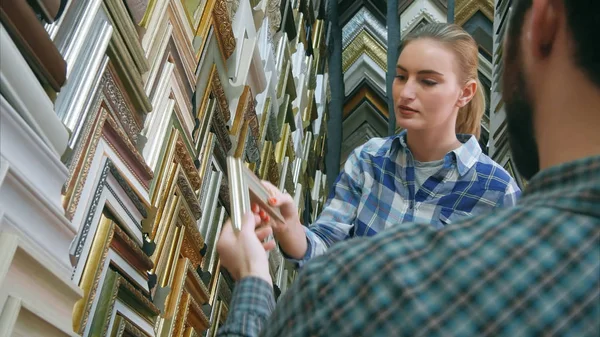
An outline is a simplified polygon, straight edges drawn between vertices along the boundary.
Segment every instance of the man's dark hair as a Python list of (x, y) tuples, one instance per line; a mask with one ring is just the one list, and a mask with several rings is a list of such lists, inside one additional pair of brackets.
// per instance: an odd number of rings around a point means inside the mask
[[(574, 43), (574, 58), (576, 65), (580, 67), (586, 74), (591, 81), (600, 87), (600, 48), (597, 46), (600, 41), (599, 33), (600, 11), (600, 0), (554, 0), (563, 2), (567, 24), (571, 32)], [(514, 38), (520, 35), (526, 11), (532, 6), (532, 0), (515, 0), (513, 3), (513, 11), (508, 34), (510, 38)]]

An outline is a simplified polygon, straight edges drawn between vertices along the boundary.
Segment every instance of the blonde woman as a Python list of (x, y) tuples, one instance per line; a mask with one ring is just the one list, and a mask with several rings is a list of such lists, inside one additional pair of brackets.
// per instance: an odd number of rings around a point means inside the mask
[[(397, 123), (405, 131), (390, 137), (372, 139), (352, 152), (333, 187), (328, 201), (316, 222), (306, 227), (302, 225), (291, 196), (280, 192), (271, 184), (264, 182), (275, 196), (268, 202), (281, 208), (286, 223), (273, 224), (273, 230), (283, 252), (301, 265), (312, 257), (322, 254), (334, 243), (358, 236), (371, 236), (391, 226), (398, 226), (405, 222), (417, 222), (430, 224), (436, 228), (441, 228), (461, 218), (487, 212), (494, 208), (514, 205), (520, 193), (518, 186), (506, 171), (482, 152), (478, 143), (481, 119), (485, 110), (485, 98), (478, 76), (478, 47), (474, 39), (459, 26), (451, 24), (430, 24), (407, 36), (401, 45), (392, 92)], [(270, 220), (264, 212), (253, 207), (264, 220)]]

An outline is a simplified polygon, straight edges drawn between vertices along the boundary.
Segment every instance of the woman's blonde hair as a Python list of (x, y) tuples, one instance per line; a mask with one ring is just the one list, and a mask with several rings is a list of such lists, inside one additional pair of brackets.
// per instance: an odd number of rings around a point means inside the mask
[(407, 35), (403, 40), (400, 46), (398, 55), (400, 55), (403, 48), (412, 41), (423, 38), (431, 39), (448, 45), (454, 52), (459, 63), (460, 75), (460, 79), (464, 85), (471, 80), (475, 80), (477, 85), (477, 89), (476, 93), (469, 103), (459, 109), (456, 122), (456, 133), (470, 134), (474, 135), (479, 139), (480, 135), (481, 121), (486, 108), (486, 103), (483, 88), (478, 77), (478, 45), (472, 36), (459, 26), (454, 24), (438, 23), (425, 25)]

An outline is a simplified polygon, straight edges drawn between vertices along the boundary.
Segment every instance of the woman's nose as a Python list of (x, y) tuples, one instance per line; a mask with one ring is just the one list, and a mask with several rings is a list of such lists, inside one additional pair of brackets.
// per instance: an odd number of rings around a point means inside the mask
[(401, 99), (406, 100), (413, 100), (415, 97), (415, 93), (416, 93), (413, 82), (411, 81), (406, 81), (405, 83), (401, 84), (400, 97)]

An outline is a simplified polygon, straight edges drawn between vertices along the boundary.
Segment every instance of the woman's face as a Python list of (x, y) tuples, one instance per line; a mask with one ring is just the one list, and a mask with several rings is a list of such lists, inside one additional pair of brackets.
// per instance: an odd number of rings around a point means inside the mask
[(464, 94), (464, 89), (459, 83), (458, 73), (459, 68), (456, 57), (452, 51), (441, 43), (434, 40), (422, 38), (410, 42), (403, 50), (397, 62), (396, 73), (392, 91), (397, 125), (408, 130), (422, 130), (446, 128), (446, 127), (454, 129), (458, 109), (465, 101), (460, 99)]

